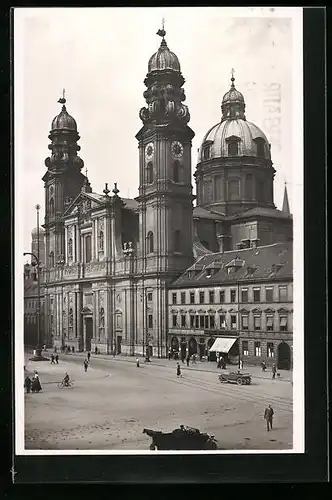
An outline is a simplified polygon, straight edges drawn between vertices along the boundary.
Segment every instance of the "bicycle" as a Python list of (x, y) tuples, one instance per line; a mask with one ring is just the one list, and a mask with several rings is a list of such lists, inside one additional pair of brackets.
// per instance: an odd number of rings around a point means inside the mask
[(58, 388), (62, 388), (73, 387), (73, 381), (71, 381), (71, 380), (67, 382), (67, 385), (62, 379), (62, 381), (58, 383)]

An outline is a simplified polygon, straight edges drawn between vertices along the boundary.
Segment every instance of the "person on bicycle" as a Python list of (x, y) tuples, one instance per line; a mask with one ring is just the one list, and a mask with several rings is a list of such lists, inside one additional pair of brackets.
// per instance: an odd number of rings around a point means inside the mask
[(70, 378), (67, 372), (66, 371), (65, 376), (63, 380), (63, 385), (66, 387), (68, 387), (70, 383)]

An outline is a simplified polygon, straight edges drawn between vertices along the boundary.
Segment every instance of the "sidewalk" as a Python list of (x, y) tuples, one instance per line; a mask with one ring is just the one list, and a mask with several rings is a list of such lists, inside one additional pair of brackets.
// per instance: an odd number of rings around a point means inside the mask
[[(216, 362), (198, 361), (195, 364), (190, 363), (189, 370), (208, 372), (219, 373), (223, 372), (223, 370), (217, 368)], [(114, 358), (112, 355), (100, 354), (91, 354), (91, 362), (95, 359), (101, 359), (113, 362), (123, 362), (136, 363), (136, 356), (116, 355)], [(272, 372), (270, 367), (264, 373), (259, 365), (244, 365), (242, 372), (250, 372), (253, 378), (272, 379)], [(150, 363), (146, 363), (146, 365), (169, 367), (173, 365), (175, 370), (176, 363), (179, 361), (174, 360), (170, 360), (163, 358), (151, 358)], [(292, 382), (293, 378), (293, 370), (278, 370), (280, 376), (276, 376), (276, 380), (287, 382)], [(62, 354), (60, 355), (63, 360), (72, 356), (75, 357), (86, 357), (88, 353), (82, 352), (76, 352), (73, 354)], [(225, 371), (237, 371), (238, 367), (235, 365), (228, 365)], [(140, 364), (145, 364), (143, 358), (139, 355)], [(181, 366), (187, 368), (186, 362), (182, 364), (180, 361)]]

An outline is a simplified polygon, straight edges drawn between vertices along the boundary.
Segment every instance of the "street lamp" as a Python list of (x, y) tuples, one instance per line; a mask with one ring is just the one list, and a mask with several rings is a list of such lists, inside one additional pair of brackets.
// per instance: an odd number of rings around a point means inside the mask
[(129, 294), (130, 292), (130, 312), (131, 322), (130, 320), (131, 325), (130, 346), (130, 355), (135, 356), (135, 348), (134, 325), (134, 293), (133, 286), (134, 288), (133, 278), (133, 274), (134, 252), (133, 243), (131, 241), (124, 243), (123, 253), (129, 260), (129, 271), (130, 289)]

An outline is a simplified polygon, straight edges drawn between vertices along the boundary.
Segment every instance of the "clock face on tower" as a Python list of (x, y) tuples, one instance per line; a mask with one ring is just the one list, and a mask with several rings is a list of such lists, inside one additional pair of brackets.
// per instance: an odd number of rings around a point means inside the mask
[(145, 155), (148, 160), (152, 159), (152, 158), (154, 154), (154, 147), (153, 143), (148, 143), (145, 148)]
[(174, 157), (179, 158), (183, 155), (183, 145), (178, 141), (173, 141), (171, 145), (171, 147), (172, 153)]

